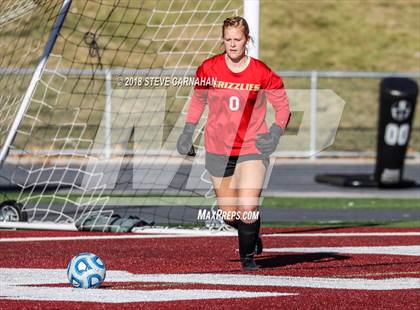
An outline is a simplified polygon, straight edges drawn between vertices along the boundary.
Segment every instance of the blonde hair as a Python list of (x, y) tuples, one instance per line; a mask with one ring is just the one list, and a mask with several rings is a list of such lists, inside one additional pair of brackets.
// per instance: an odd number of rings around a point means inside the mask
[(243, 17), (239, 16), (233, 16), (235, 17), (230, 17), (225, 19), (223, 23), (222, 30), (222, 38), (224, 38), (224, 33), (226, 28), (231, 27), (239, 28), (243, 33), (245, 36), (247, 41), (252, 39), (250, 36), (250, 32), (249, 27), (247, 22)]

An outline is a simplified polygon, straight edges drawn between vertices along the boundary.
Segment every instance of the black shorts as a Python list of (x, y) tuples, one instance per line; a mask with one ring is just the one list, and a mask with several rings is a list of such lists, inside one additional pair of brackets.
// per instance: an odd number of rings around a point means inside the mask
[(269, 164), (269, 158), (263, 155), (259, 154), (252, 154), (237, 156), (231, 156), (215, 154), (206, 152), (205, 163), (205, 167), (210, 174), (215, 177), (228, 177), (233, 175), (236, 167), (236, 164), (242, 162), (252, 160), (261, 160), (264, 166), (267, 168)]

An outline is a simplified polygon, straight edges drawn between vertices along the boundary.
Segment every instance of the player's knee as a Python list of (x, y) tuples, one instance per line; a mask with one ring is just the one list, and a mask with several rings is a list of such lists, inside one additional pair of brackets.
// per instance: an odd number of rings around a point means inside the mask
[(246, 196), (244, 197), (239, 197), (238, 199), (238, 203), (241, 207), (242, 208), (249, 210), (253, 210), (256, 209), (259, 204), (259, 197)]
[(219, 208), (225, 209), (228, 210), (236, 210), (238, 206), (238, 201), (236, 197), (219, 197), (218, 196), (217, 201)]

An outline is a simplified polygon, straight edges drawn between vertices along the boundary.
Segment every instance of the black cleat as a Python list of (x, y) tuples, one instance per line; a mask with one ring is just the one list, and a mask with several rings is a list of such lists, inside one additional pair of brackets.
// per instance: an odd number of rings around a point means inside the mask
[(241, 262), (242, 268), (244, 271), (252, 271), (259, 270), (260, 268), (260, 266), (255, 263), (253, 256), (253, 254), (250, 254), (245, 257), (246, 258), (241, 258)]
[(255, 253), (256, 255), (260, 255), (263, 251), (263, 245), (262, 240), (258, 234), (255, 247)]

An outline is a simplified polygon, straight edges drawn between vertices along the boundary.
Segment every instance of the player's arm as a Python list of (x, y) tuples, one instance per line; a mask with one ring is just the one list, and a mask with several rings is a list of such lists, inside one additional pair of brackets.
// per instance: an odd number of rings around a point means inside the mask
[[(180, 154), (183, 155), (195, 156), (195, 149), (193, 143), (193, 136), (196, 126), (200, 119), (204, 111), (206, 105), (207, 95), (207, 88), (201, 85), (196, 85), (193, 92), (189, 106), (186, 119), (186, 123), (184, 127), (183, 131), (179, 138), (177, 142), (177, 149)], [(196, 78), (200, 79), (200, 78), (204, 77), (203, 67), (201, 66), (197, 69)]]
[[(194, 87), (194, 91), (192, 95), (188, 110), (186, 119), (186, 123), (197, 124), (201, 117), (204, 111), (206, 105), (207, 99), (207, 86), (198, 84)], [(204, 70), (201, 65), (197, 70), (196, 75), (196, 79), (200, 80), (205, 78)]]
[(257, 135), (256, 146), (264, 155), (268, 156), (275, 151), (279, 142), (280, 138), (283, 134), (291, 116), (288, 99), (282, 79), (270, 69), (262, 86), (265, 92), (265, 96), (272, 106), (275, 112), (275, 122), (272, 124), (268, 133), (261, 134)]

